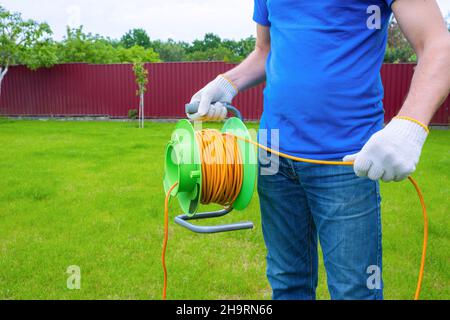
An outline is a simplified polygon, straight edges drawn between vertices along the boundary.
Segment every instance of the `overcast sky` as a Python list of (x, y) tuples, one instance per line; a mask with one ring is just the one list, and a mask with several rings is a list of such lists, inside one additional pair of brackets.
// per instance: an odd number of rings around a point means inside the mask
[[(56, 39), (61, 39), (65, 33), (66, 26), (84, 25), (86, 31), (114, 38), (120, 38), (124, 33), (133, 28), (145, 28), (152, 39), (165, 39), (169, 38), (188, 41), (203, 37), (206, 32), (214, 32), (223, 38), (238, 39), (246, 37), (255, 33), (255, 25), (252, 21), (253, 0), (125, 0), (0, 0), (1, 4), (11, 11), (19, 11), (27, 18), (48, 22), (54, 31)], [(450, 11), (450, 0), (437, 0), (445, 16)]]

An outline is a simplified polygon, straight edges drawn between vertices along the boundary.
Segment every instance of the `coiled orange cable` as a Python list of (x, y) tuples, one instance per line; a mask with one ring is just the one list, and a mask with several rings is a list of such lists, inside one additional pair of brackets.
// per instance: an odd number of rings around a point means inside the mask
[[(204, 130), (196, 133), (196, 139), (199, 146), (202, 165), (202, 171), (203, 177), (202, 186), (203, 190), (201, 200), (202, 204), (209, 204), (213, 203), (228, 207), (232, 205), (241, 191), (243, 178), (242, 156), (237, 142), (240, 140), (248, 143), (279, 156), (299, 162), (324, 165), (330, 165), (353, 166), (354, 162), (347, 162), (325, 161), (300, 158), (285, 154), (271, 149), (256, 142), (227, 133), (223, 134), (216, 130)], [(414, 187), (420, 200), (423, 214), (424, 224), (424, 236), (421, 263), (417, 287), (414, 299), (419, 300), (423, 281), (426, 258), (428, 235), (428, 219), (426, 206), (423, 195), (416, 181), (411, 177), (408, 178)], [(164, 239), (162, 257), (162, 262), (164, 273), (163, 300), (167, 299), (167, 291), (168, 275), (165, 260), (168, 242), (169, 224), (169, 203), (173, 190), (179, 185), (176, 182), (170, 189), (166, 196), (165, 203), (165, 210)]]
[(212, 203), (227, 207), (231, 206), (237, 198), (241, 190), (243, 181), (243, 165), (242, 156), (235, 136), (226, 135), (216, 130), (205, 130), (196, 132), (196, 139), (199, 146), (202, 169), (202, 194), (201, 203), (207, 205)]

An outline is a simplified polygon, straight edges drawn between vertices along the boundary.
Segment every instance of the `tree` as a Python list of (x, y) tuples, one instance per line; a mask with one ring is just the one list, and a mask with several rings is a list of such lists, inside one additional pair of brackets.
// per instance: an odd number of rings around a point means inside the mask
[(88, 63), (103, 63), (105, 64), (118, 62), (115, 50), (111, 43), (97, 35), (93, 35), (90, 33), (84, 33), (82, 25), (81, 27), (73, 29), (67, 28), (67, 32), (65, 37), (61, 43), (59, 43), (59, 63), (66, 63), (81, 62)]
[(238, 40), (240, 41), (228, 40), (223, 40), (222, 45), (232, 51), (234, 55), (240, 57), (240, 61), (244, 59), (255, 49), (256, 41), (255, 37), (251, 36), (244, 39)]
[(160, 41), (162, 40), (157, 40), (152, 42), (152, 47), (155, 51), (155, 52), (159, 54), (161, 60), (167, 62), (181, 61), (185, 61), (187, 52), (186, 48), (189, 47), (189, 44), (184, 42), (176, 42), (169, 38), (166, 42)]
[(83, 27), (75, 29), (67, 29), (67, 34), (65, 38), (59, 45), (59, 62), (64, 63), (79, 62), (99, 64), (124, 63), (147, 62), (159, 62), (159, 56), (152, 48), (146, 49), (140, 46), (134, 46), (129, 48), (125, 48), (121, 46), (115, 47), (113, 42), (98, 35), (83, 32)]
[(130, 63), (151, 62), (159, 62), (160, 58), (158, 54), (152, 48), (146, 49), (140, 46), (134, 46), (128, 49), (121, 47), (117, 48), (116, 55), (117, 53), (117, 62), (124, 63)]
[(147, 33), (144, 29), (133, 29), (128, 32), (122, 37), (120, 42), (122, 46), (126, 48), (130, 48), (136, 46), (140, 46), (147, 49), (151, 47), (151, 42), (150, 38)]
[(165, 62), (186, 61), (213, 61), (240, 62), (248, 56), (254, 49), (256, 41), (255, 37), (251, 36), (237, 41), (233, 40), (223, 40), (217, 35), (213, 33), (206, 33), (202, 39), (195, 40), (191, 43), (180, 41), (174, 41), (173, 39), (152, 41), (144, 29), (132, 29), (123, 36), (120, 41), (108, 40), (113, 46), (117, 48), (121, 47), (129, 49), (138, 46), (148, 49), (152, 49), (158, 54), (160, 59)]
[(196, 51), (192, 53), (187, 55), (187, 60), (192, 61), (221, 61), (233, 63), (241, 61), (241, 57), (234, 55), (232, 51), (224, 46), (219, 46), (221, 47), (213, 48), (201, 51)]
[(56, 49), (54, 43), (51, 39), (52, 31), (48, 24), (44, 23), (40, 23), (33, 20), (24, 20), (20, 13), (12, 13), (6, 10), (4, 7), (0, 6), (0, 95), (1, 91), (2, 82), (7, 73), (11, 65), (22, 64), (33, 70), (43, 67), (49, 67), (53, 65), (57, 62)]
[(188, 53), (199, 52), (203, 52), (208, 50), (215, 49), (221, 46), (222, 42), (220, 37), (212, 33), (206, 33), (203, 40), (194, 40), (192, 44), (188, 49)]
[(211, 33), (207, 33), (202, 40), (195, 40), (192, 45), (187, 47), (187, 60), (194, 61), (215, 61), (236, 62), (240, 62), (248, 56), (255, 48), (256, 39), (252, 36), (238, 41), (232, 40), (223, 40), (218, 36)]
[(138, 87), (136, 94), (138, 95), (140, 99), (139, 110), (139, 123), (140, 128), (144, 128), (145, 114), (144, 99), (145, 93), (147, 90), (147, 86), (149, 81), (148, 78), (148, 71), (145, 67), (145, 64), (141, 62), (136, 62), (138, 63), (134, 63), (133, 68), (136, 80), (136, 83)]
[(413, 49), (403, 34), (396, 20), (394, 18), (390, 23), (388, 27), (388, 46), (385, 57), (385, 62), (391, 63), (410, 62), (416, 62), (416, 57), (415, 53)]

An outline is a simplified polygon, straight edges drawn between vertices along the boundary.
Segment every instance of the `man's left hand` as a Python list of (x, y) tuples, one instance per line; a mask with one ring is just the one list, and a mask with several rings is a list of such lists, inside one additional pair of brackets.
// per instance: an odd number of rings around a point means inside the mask
[(392, 120), (384, 129), (373, 135), (364, 147), (361, 152), (344, 158), (345, 163), (354, 161), (354, 167), (356, 175), (360, 177), (367, 177), (372, 180), (377, 181), (381, 179), (385, 182), (401, 181), (409, 177), (415, 171), (419, 161), (423, 146), (429, 133), (427, 127), (414, 119), (398, 117)]

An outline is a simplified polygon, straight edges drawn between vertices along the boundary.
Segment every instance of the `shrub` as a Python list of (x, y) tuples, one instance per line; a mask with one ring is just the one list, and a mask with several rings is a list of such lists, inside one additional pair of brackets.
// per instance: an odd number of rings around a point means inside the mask
[(132, 120), (136, 120), (138, 116), (138, 110), (136, 109), (130, 109), (128, 112), (128, 118)]

